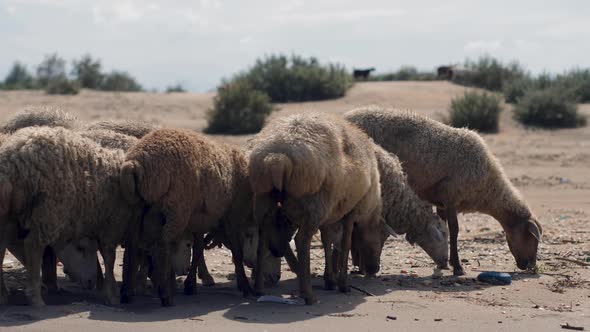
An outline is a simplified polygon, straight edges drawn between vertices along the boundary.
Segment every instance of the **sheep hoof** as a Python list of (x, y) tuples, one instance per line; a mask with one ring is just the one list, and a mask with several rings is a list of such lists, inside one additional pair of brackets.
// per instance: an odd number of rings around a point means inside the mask
[(29, 304), (34, 307), (41, 307), (45, 306), (45, 303), (41, 297), (34, 297), (30, 299), (29, 300)]
[(184, 294), (187, 295), (193, 295), (195, 293), (196, 285), (193, 283), (185, 283), (184, 288)]
[(465, 273), (462, 267), (457, 267), (459, 268), (454, 268), (453, 271), (453, 275), (456, 276), (460, 276), (465, 275)]
[(335, 282), (333, 280), (329, 280), (327, 279), (325, 280), (324, 281), (324, 286), (325, 290), (335, 290), (336, 288)]
[(343, 293), (347, 293), (351, 291), (350, 289), (351, 288), (346, 285), (339, 285), (338, 288), (339, 292)]
[(312, 295), (304, 298), (305, 301), (305, 305), (312, 305), (317, 303), (318, 302), (316, 298), (314, 298), (316, 297)]
[(168, 297), (166, 298), (161, 298), (161, 305), (164, 307), (169, 307), (174, 306), (174, 303), (172, 298)]
[(215, 282), (212, 276), (208, 275), (205, 276), (201, 277), (200, 276), (202, 286), (207, 287), (211, 287), (215, 286)]
[(131, 304), (133, 301), (133, 299), (131, 295), (127, 294), (121, 294), (120, 299), (120, 303), (123, 304)]

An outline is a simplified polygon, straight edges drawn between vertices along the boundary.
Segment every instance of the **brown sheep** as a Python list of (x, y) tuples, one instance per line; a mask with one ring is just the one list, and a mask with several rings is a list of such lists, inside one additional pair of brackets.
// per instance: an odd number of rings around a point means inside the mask
[[(199, 134), (187, 130), (161, 129), (152, 132), (144, 137), (128, 151), (121, 173), (121, 181), (124, 194), (129, 201), (141, 201), (147, 208), (159, 211), (164, 217), (162, 222), (148, 222), (138, 223), (134, 228), (137, 233), (142, 226), (141, 243), (135, 237), (130, 237), (125, 254), (124, 282), (121, 290), (122, 302), (130, 301), (136, 267), (134, 250), (140, 245), (147, 248), (155, 259), (155, 277), (162, 306), (172, 305), (172, 284), (174, 280), (170, 275), (169, 251), (171, 244), (188, 232), (195, 235), (195, 240), (203, 239), (204, 234), (222, 225), (230, 244), (236, 272), (238, 287), (245, 295), (254, 293), (244, 272), (240, 230), (246, 228), (251, 221), (252, 195), (248, 180), (246, 155), (237, 148), (214, 142)], [(202, 255), (203, 245), (193, 247), (195, 258)]]

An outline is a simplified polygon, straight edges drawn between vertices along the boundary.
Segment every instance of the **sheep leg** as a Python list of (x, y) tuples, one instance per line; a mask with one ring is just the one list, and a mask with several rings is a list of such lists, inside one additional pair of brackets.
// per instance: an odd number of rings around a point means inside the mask
[(352, 239), (352, 234), (354, 223), (352, 219), (346, 218), (343, 222), (343, 228), (341, 244), (340, 250), (338, 258), (339, 262), (338, 271), (339, 274), (338, 279), (338, 287), (340, 292), (350, 292), (350, 288), (348, 286), (348, 256), (350, 251)]
[(116, 256), (116, 246), (105, 246), (101, 243), (99, 249), (104, 261), (105, 269), (105, 275), (103, 287), (103, 292), (106, 305), (114, 305), (117, 301), (117, 286), (116, 281), (114, 275), (114, 267)]
[(335, 269), (333, 259), (333, 254), (336, 254), (336, 252), (333, 253), (332, 245), (334, 244), (332, 232), (327, 228), (321, 229), (321, 237), (322, 245), (324, 249), (325, 262), (324, 279), (324, 288), (327, 290), (334, 290), (336, 286)]
[[(172, 268), (170, 260), (170, 248), (171, 244), (166, 241), (156, 250), (155, 257), (154, 277), (157, 285), (158, 295), (160, 298), (162, 306), (173, 306), (173, 292), (174, 288), (171, 287), (171, 282), (170, 277)], [(173, 276), (172, 280), (174, 280)]]
[(44, 306), (45, 304), (41, 295), (41, 258), (43, 254), (43, 247), (39, 242), (35, 240), (37, 234), (31, 232), (24, 241), (24, 254), (25, 264), (28, 274), (28, 284), (26, 288), (26, 296), (31, 305), (36, 306)]
[(264, 253), (266, 249), (266, 241), (261, 240), (266, 238), (262, 231), (260, 231), (258, 244), (257, 247), (256, 265), (253, 271), (254, 275), (255, 283), (254, 289), (256, 294), (262, 295), (262, 290), (264, 287), (264, 277), (263, 273), (264, 259)]
[(298, 256), (298, 277), (301, 296), (305, 301), (305, 305), (311, 305), (317, 302), (317, 300), (312, 291), (311, 283), (310, 260), (310, 248), (313, 235), (317, 232), (317, 227), (300, 227), (295, 238), (295, 240)]
[(195, 293), (197, 286), (197, 278), (198, 262), (200, 258), (203, 254), (203, 234), (193, 234), (193, 246), (191, 262), (189, 272), (184, 282), (184, 295), (191, 295)]
[(122, 275), (123, 273), (122, 284), (120, 290), (120, 303), (131, 303), (133, 300), (137, 275), (138, 274), (139, 264), (137, 242), (136, 236), (140, 230), (134, 231), (132, 230), (128, 232), (125, 242), (125, 249), (124, 253)]
[[(204, 254), (204, 243), (202, 238), (201, 237), (202, 249), (197, 261), (197, 275), (200, 280), (201, 278), (201, 285), (207, 287), (211, 287), (215, 285), (215, 282), (213, 278), (209, 272), (205, 261)], [(193, 255), (194, 253), (194, 247), (193, 249)]]
[(102, 268), (98, 259), (98, 257), (96, 261), (97, 269), (97, 281), (96, 288), (100, 290), (103, 288), (104, 284), (104, 278), (102, 270)]
[(232, 234), (227, 234), (230, 240), (232, 256), (235, 268), (235, 272), (238, 285), (238, 289), (243, 292), (244, 298), (251, 294), (254, 295), (256, 294), (252, 288), (249, 282), (245, 272), (243, 261), (243, 254), (238, 232), (232, 232)]
[[(2, 269), (5, 254), (6, 252), (6, 244), (3, 237), (0, 240), (0, 305), (4, 305), (8, 304), (8, 291), (5, 285), (3, 277), (3, 267)], [(4, 234), (1, 234), (0, 236), (4, 236)]]
[(55, 292), (58, 290), (57, 279), (57, 258), (54, 250), (48, 245), (43, 252), (42, 271), (42, 280), (43, 284), (49, 292)]
[(151, 259), (147, 252), (143, 251), (138, 252), (137, 261), (140, 262), (137, 267), (138, 269), (136, 274), (134, 294), (146, 294), (147, 284), (147, 280), (150, 276), (150, 271), (153, 267), (151, 263)]
[(449, 229), (450, 239), (450, 263), (453, 267), (453, 274), (456, 276), (465, 275), (464, 271), (461, 265), (458, 253), (458, 230), (459, 232), (457, 214), (455, 207), (449, 207), (444, 211), (447, 217), (447, 221)]
[[(439, 217), (444, 221), (447, 223), (447, 228), (449, 224), (446, 212), (444, 208), (442, 207), (437, 206), (436, 208), (436, 212)], [(445, 266), (438, 266), (438, 268), (448, 270), (449, 268), (447, 264), (443, 265)]]
[(291, 248), (292, 247), (288, 246), (284, 256), (287, 263), (292, 272), (293, 272), (297, 274), (298, 272), (298, 260)]

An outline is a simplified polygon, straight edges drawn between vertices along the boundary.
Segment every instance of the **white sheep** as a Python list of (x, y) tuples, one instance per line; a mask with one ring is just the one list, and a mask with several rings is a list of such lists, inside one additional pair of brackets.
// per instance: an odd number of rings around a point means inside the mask
[(85, 237), (96, 239), (105, 262), (105, 283), (103, 289), (106, 302), (114, 304), (116, 283), (113, 275), (116, 245), (120, 243), (127, 229), (128, 221), (134, 219), (134, 213), (139, 208), (132, 208), (121, 196), (119, 188), (119, 171), (124, 158), (123, 152), (106, 149), (72, 131), (61, 128), (38, 127), (19, 130), (10, 136), (0, 149), (0, 227), (4, 229), (0, 251), (2, 255), (10, 238), (24, 237), (24, 258), (29, 277), (27, 288), (28, 300), (35, 305), (43, 305), (40, 286), (41, 257), (46, 246), (52, 246), (58, 251), (71, 241)]
[(413, 190), (422, 198), (437, 206), (437, 211), (442, 218), (447, 220), (450, 234), (450, 263), (454, 268), (454, 275), (463, 275), (464, 271), (460, 264), (457, 247), (458, 225), (457, 212), (481, 212), (492, 216), (500, 222), (506, 234), (508, 244), (519, 268), (526, 269), (535, 265), (538, 245), (543, 230), (523, 198), (510, 182), (498, 160), (492, 154), (481, 137), (471, 130), (454, 128), (423, 116), (412, 113), (375, 107), (365, 107), (348, 112), (344, 117), (363, 130), (386, 150), (397, 155), (408, 177), (408, 181)]
[[(326, 252), (326, 271), (339, 270), (338, 281), (339, 291), (347, 291), (347, 261), (351, 243), (352, 229), (355, 222), (363, 239), (367, 241), (360, 250), (368, 273), (376, 273), (379, 269), (379, 259), (382, 246), (378, 235), (381, 230), (380, 216), (381, 212), (381, 196), (379, 188), (379, 174), (372, 142), (365, 134), (339, 117), (318, 113), (292, 115), (272, 121), (251, 141), (249, 170), (250, 182), (255, 194), (255, 217), (261, 225), (264, 242), (277, 257), (285, 254), (293, 233), (297, 229), (295, 240), (298, 257), (297, 271), (301, 295), (308, 305), (316, 301), (311, 289), (310, 262), (310, 248), (312, 237), (321, 227), (327, 230), (341, 221), (343, 229), (338, 269), (332, 267), (330, 246), (324, 248)], [(333, 288), (333, 274), (327, 273), (326, 288)]]

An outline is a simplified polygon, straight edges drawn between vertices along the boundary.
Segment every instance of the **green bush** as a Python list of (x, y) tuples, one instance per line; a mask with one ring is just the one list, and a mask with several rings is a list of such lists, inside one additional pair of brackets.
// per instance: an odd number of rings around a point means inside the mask
[(37, 82), (40, 88), (46, 88), (50, 82), (55, 80), (62, 81), (66, 74), (65, 67), (66, 63), (64, 59), (58, 56), (57, 53), (46, 55), (43, 61), (38, 65), (37, 70)]
[(577, 104), (564, 94), (562, 89), (550, 88), (551, 89), (535, 90), (528, 91), (519, 101), (516, 105), (514, 111), (514, 118), (523, 125), (547, 128), (571, 128), (586, 125), (586, 117), (578, 113)]
[(289, 58), (283, 55), (273, 55), (257, 60), (255, 65), (246, 72), (237, 76), (235, 80), (246, 80), (256, 90), (265, 92), (273, 102), (291, 102), (321, 100), (337, 98), (343, 96), (352, 85), (352, 77), (342, 66), (335, 64), (321, 65), (315, 57), (305, 58), (293, 55)]
[(268, 95), (263, 92), (255, 90), (247, 80), (240, 79), (224, 83), (217, 89), (217, 95), (214, 100), (214, 107), (208, 111), (208, 126), (204, 131), (208, 133), (227, 134), (245, 134), (258, 132), (262, 127), (268, 115), (272, 112), (273, 108), (270, 102)]
[(77, 81), (73, 81), (68, 79), (64, 76), (60, 76), (49, 81), (46, 86), (45, 90), (47, 94), (75, 95), (79, 93), (80, 89), (80, 85)]
[(105, 76), (101, 86), (101, 90), (108, 91), (114, 91), (133, 92), (142, 91), (141, 85), (131, 76), (128, 73), (119, 71), (113, 71)]
[(402, 66), (398, 71), (394, 72), (386, 73), (369, 76), (369, 81), (430, 81), (439, 80), (435, 72), (420, 72), (416, 67), (410, 66)]
[(182, 93), (186, 92), (186, 89), (180, 84), (175, 84), (177, 85), (168, 86), (166, 89), (166, 93)]
[(72, 74), (80, 83), (81, 87), (89, 89), (99, 89), (101, 85), (103, 79), (103, 75), (101, 72), (101, 68), (102, 66), (100, 60), (94, 59), (88, 54), (81, 57), (80, 60), (76, 60), (72, 61), (73, 68), (72, 70)]
[(590, 102), (590, 69), (583, 70), (575, 69), (561, 75), (559, 75), (555, 78), (554, 83), (555, 86), (559, 87), (565, 91), (577, 101), (583, 103)]
[(2, 84), (2, 89), (10, 90), (25, 89), (30, 89), (34, 87), (34, 82), (33, 78), (24, 65), (20, 64), (19, 62), (15, 62), (13, 66), (4, 81), (4, 84)]
[(534, 82), (529, 79), (522, 78), (518, 79), (512, 81), (505, 84), (503, 90), (506, 103), (515, 103), (521, 98), (522, 98), (529, 89), (533, 88)]
[(454, 98), (451, 102), (449, 120), (451, 126), (460, 128), (465, 127), (482, 132), (498, 132), (498, 127), (499, 117), (501, 110), (501, 99), (495, 95), (485, 92), (481, 93), (477, 92), (467, 92), (461, 97)]
[(527, 77), (528, 75), (518, 62), (514, 62), (505, 64), (490, 56), (481, 56), (477, 61), (466, 60), (464, 65), (465, 69), (460, 74), (455, 76), (453, 80), (456, 83), (468, 86), (472, 86), (487, 89), (493, 91), (501, 91), (506, 83), (521, 78)]

